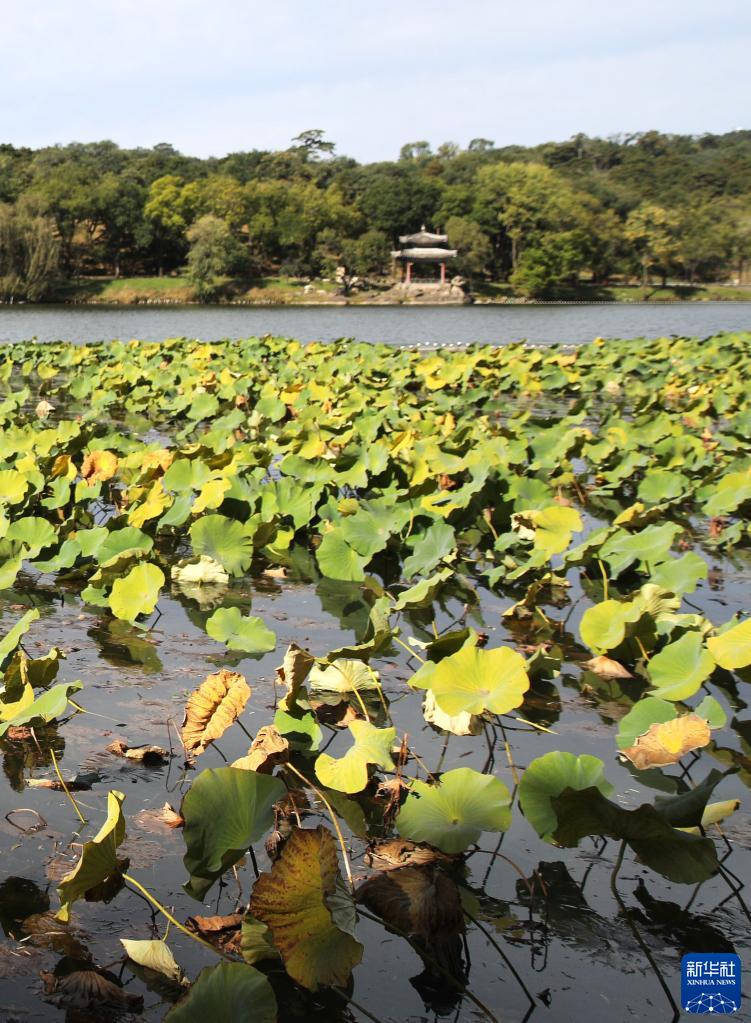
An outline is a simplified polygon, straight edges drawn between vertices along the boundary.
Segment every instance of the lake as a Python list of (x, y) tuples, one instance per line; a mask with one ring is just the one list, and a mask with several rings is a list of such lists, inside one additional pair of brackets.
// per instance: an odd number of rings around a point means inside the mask
[(706, 336), (722, 331), (738, 331), (751, 329), (751, 303), (733, 302), (690, 303), (586, 304), (521, 306), (397, 307), (337, 306), (309, 307), (167, 306), (156, 307), (23, 305), (0, 307), (0, 343), (36, 338), (41, 341), (68, 340), (76, 342), (137, 338), (153, 342), (178, 335), (213, 340), (228, 337), (248, 337), (269, 334), (294, 337), (304, 341), (328, 341), (341, 337), (393, 344), (464, 344), (474, 342), (505, 344), (523, 339), (538, 343), (584, 343), (596, 337), (656, 337), (673, 335)]

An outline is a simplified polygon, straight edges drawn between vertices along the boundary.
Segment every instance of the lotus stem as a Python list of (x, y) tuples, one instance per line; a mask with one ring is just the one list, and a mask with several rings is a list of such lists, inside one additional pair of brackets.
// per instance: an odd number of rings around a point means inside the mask
[(224, 957), (222, 952), (183, 925), (138, 881), (129, 874), (125, 873), (122, 876), (124, 881), (136, 888), (140, 894), (148, 900), (160, 912), (165, 916), (169, 923), (173, 925), (183, 933), (207, 948), (211, 950), (214, 954)]
[(86, 820), (82, 814), (78, 804), (76, 800), (70, 791), (59, 769), (58, 763), (51, 745), (49, 750), (55, 771), (65, 793), (67, 797), (73, 806), (78, 817), (81, 823), (85, 824)]

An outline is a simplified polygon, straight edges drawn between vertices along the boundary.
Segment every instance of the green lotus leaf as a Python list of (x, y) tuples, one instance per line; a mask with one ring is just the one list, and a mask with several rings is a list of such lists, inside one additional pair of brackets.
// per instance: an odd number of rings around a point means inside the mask
[(628, 625), (637, 622), (643, 613), (642, 608), (633, 602), (623, 602), (612, 599), (608, 599), (587, 609), (582, 617), (579, 628), (581, 638), (585, 645), (596, 653), (606, 653), (617, 648), (625, 638)]
[(667, 559), (672, 545), (677, 535), (683, 531), (678, 524), (667, 522), (659, 526), (653, 525), (633, 534), (620, 530), (604, 543), (600, 551), (600, 557), (609, 564), (614, 576), (618, 576), (630, 566), (635, 563), (649, 570)]
[(219, 514), (209, 514), (200, 518), (191, 525), (189, 532), (193, 550), (196, 555), (206, 555), (222, 565), (232, 576), (242, 575), (250, 566), (254, 551), (252, 534), (239, 522)]
[(315, 771), (318, 778), (326, 787), (347, 793), (356, 793), (361, 791), (367, 786), (369, 779), (369, 765), (376, 766), (388, 771), (394, 769), (392, 750), (396, 735), (396, 728), (377, 728), (367, 721), (354, 720), (348, 726), (354, 742), (352, 746), (342, 758), (335, 758), (326, 753), (320, 754), (315, 763)]
[(468, 768), (456, 768), (443, 774), (437, 784), (431, 785), (419, 780), (414, 781), (396, 819), (397, 832), (403, 837), (416, 842), (425, 842), (449, 854), (460, 853), (476, 842), (484, 831), (498, 832), (507, 830), (511, 822), (510, 794), (505, 784), (499, 779)]
[(684, 700), (698, 691), (704, 681), (710, 677), (715, 667), (715, 659), (704, 645), (701, 635), (695, 632), (687, 632), (677, 640), (667, 645), (650, 659), (647, 665), (647, 671), (651, 682), (655, 689), (654, 696), (668, 700)]
[(58, 887), (61, 907), (57, 915), (60, 920), (68, 921), (72, 904), (96, 887), (119, 873), (119, 869), (116, 850), (122, 843), (125, 837), (125, 821), (122, 811), (122, 804), (125, 798), (124, 794), (116, 790), (109, 790), (108, 795), (106, 820), (94, 838), (84, 844), (79, 861), (74, 869), (63, 877)]
[(251, 965), (235, 962), (222, 962), (214, 966), (205, 967), (191, 986), (187, 994), (170, 1009), (164, 1018), (164, 1023), (204, 1023), (212, 1019), (226, 1023), (248, 1023), (249, 1018), (255, 1023), (276, 1023), (278, 1009), (275, 995), (268, 979)]
[(678, 710), (673, 703), (655, 696), (647, 696), (637, 701), (629, 712), (620, 721), (616, 742), (619, 749), (625, 749), (633, 746), (639, 736), (644, 735), (653, 724), (664, 723), (674, 719), (678, 714)]
[(211, 474), (209, 467), (198, 458), (190, 459), (178, 457), (174, 459), (165, 473), (163, 481), (166, 489), (179, 492), (194, 490), (199, 491), (209, 479)]
[(722, 728), (727, 722), (727, 716), (721, 704), (712, 695), (706, 695), (693, 711), (699, 716), (703, 718), (708, 722), (711, 729), (715, 729)]
[(456, 546), (456, 537), (453, 529), (448, 523), (439, 520), (433, 523), (430, 527), (417, 537), (412, 545), (413, 553), (404, 560), (403, 571), (405, 576), (408, 580), (418, 574), (424, 575), (433, 571), (443, 559), (451, 560)]
[(730, 628), (715, 637), (710, 638), (706, 643), (709, 651), (719, 666), (729, 671), (735, 671), (751, 666), (751, 661), (751, 618)]
[(428, 577), (420, 580), (412, 586), (402, 591), (393, 605), (393, 611), (398, 612), (408, 609), (429, 606), (444, 583), (454, 575), (454, 570), (450, 568), (445, 568)]
[(280, 959), (279, 952), (273, 944), (272, 934), (269, 928), (250, 914), (246, 914), (241, 925), (241, 942), (240, 949), (243, 960), (250, 965), (269, 959)]
[(466, 644), (461, 649), (440, 661), (430, 675), (429, 686), (440, 709), (452, 717), (464, 713), (478, 715), (487, 711), (494, 714), (505, 714), (521, 705), (530, 683), (524, 658), (517, 652), (505, 646), (489, 650)]
[(35, 560), (31, 563), (36, 570), (47, 573), (55, 573), (73, 566), (77, 560), (81, 552), (79, 543), (74, 539), (67, 539), (61, 545), (56, 555), (51, 558), (44, 560)]
[(15, 650), (21, 638), (27, 633), (33, 622), (39, 619), (40, 615), (38, 608), (32, 608), (24, 613), (24, 614), (0, 641), (0, 666), (8, 656)]
[(259, 616), (243, 616), (238, 606), (230, 608), (220, 608), (206, 621), (206, 631), (213, 639), (226, 644), (229, 649), (260, 655), (274, 650), (276, 646), (276, 634), (268, 628)]
[(15, 727), (41, 721), (47, 723), (60, 717), (66, 710), (70, 694), (82, 690), (82, 682), (76, 681), (69, 683), (62, 683), (51, 688), (26, 705), (13, 717), (0, 723), (0, 736), (5, 735), (9, 727)]
[(299, 716), (278, 708), (275, 714), (274, 725), (278, 732), (285, 737), (290, 744), (290, 748), (308, 751), (316, 751), (321, 743), (323, 733), (314, 716), (311, 712), (300, 713)]
[(165, 582), (165, 575), (158, 566), (148, 563), (135, 565), (128, 574), (115, 580), (107, 602), (112, 612), (117, 618), (125, 621), (134, 622), (139, 615), (150, 615), (156, 606), (161, 588)]
[(560, 751), (552, 751), (533, 760), (524, 772), (519, 785), (519, 799), (521, 808), (527, 820), (544, 840), (550, 842), (559, 823), (552, 801), (565, 790), (588, 790), (593, 786), (606, 795), (613, 793), (613, 787), (604, 776), (604, 764), (599, 758), (586, 754), (577, 756), (572, 753)]
[(153, 546), (153, 541), (151, 537), (135, 526), (128, 526), (121, 529), (111, 531), (106, 537), (96, 551), (95, 556), (100, 566), (105, 567), (123, 555), (128, 554), (146, 553), (150, 552)]
[(315, 830), (295, 828), (269, 873), (262, 874), (255, 884), (249, 908), (252, 915), (270, 928), (275, 948), (279, 950), (287, 973), (299, 984), (311, 991), (317, 990), (320, 986), (347, 985), (353, 968), (362, 960), (363, 946), (340, 925), (341, 915), (333, 904), (339, 876), (336, 841), (328, 830), (319, 825)]
[(308, 685), (311, 690), (340, 693), (347, 693), (365, 690), (377, 690), (380, 686), (377, 672), (371, 671), (363, 661), (342, 658), (335, 660), (325, 668), (314, 665), (310, 673)]
[(361, 582), (365, 577), (364, 569), (368, 559), (360, 555), (344, 538), (341, 532), (336, 529), (332, 529), (323, 536), (321, 543), (316, 552), (316, 559), (321, 572), (329, 578), (345, 581)]
[(701, 579), (707, 578), (708, 572), (708, 563), (695, 552), (690, 551), (678, 558), (672, 558), (663, 562), (651, 571), (651, 581), (664, 589), (676, 594), (683, 595), (692, 593)]
[(9, 558), (0, 565), (0, 590), (9, 589), (14, 586), (17, 576), (23, 565), (23, 554), (18, 556)]
[(643, 864), (675, 883), (696, 884), (710, 878), (719, 868), (715, 847), (711, 839), (700, 838), (673, 828), (652, 805), (645, 804), (634, 810), (627, 810), (607, 799), (597, 786), (578, 791), (568, 788), (551, 801), (559, 823), (554, 835), (555, 842), (566, 847), (574, 847), (586, 836), (597, 835), (625, 841)]
[(639, 500), (647, 504), (657, 504), (663, 501), (675, 499), (688, 490), (690, 481), (680, 473), (664, 469), (652, 469), (645, 473), (644, 477), (638, 488), (637, 495)]
[(338, 528), (344, 541), (368, 562), (387, 545), (390, 535), (389, 525), (382, 517), (366, 511), (361, 510), (354, 514), (344, 517), (339, 524)]
[(200, 901), (220, 876), (242, 858), (250, 845), (259, 840), (274, 823), (273, 804), (286, 794), (286, 788), (280, 779), (253, 771), (229, 767), (203, 770), (193, 782), (182, 802), (181, 812), (185, 822), (183, 832), (186, 848), (183, 862), (191, 878), (184, 886), (187, 893)]
[(22, 544), (28, 549), (27, 557), (32, 558), (36, 557), (41, 550), (55, 543), (57, 539), (57, 534), (53, 526), (45, 519), (34, 516), (18, 518), (9, 525), (4, 540)]

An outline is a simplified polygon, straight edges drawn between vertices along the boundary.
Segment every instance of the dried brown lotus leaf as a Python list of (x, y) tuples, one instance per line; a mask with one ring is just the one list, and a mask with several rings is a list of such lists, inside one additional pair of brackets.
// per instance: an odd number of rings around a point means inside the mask
[(182, 740), (187, 756), (192, 759), (202, 753), (209, 744), (217, 740), (242, 712), (251, 694), (251, 690), (244, 677), (238, 673), (223, 669), (208, 676), (198, 689), (188, 699), (181, 731)]
[(632, 678), (633, 676), (620, 662), (603, 655), (599, 655), (583, 663), (583, 667), (602, 677), (609, 678)]
[(281, 700), (279, 705), (282, 710), (288, 711), (294, 708), (299, 690), (315, 662), (315, 658), (306, 650), (293, 643), (288, 646), (285, 653), (282, 666), (276, 669), (276, 682), (285, 687), (287, 691), (285, 697)]
[(703, 718), (693, 713), (683, 715), (662, 723), (653, 723), (645, 733), (638, 737), (634, 745), (620, 751), (639, 769), (676, 764), (687, 752), (707, 746), (711, 737), (709, 723)]
[(272, 724), (261, 728), (254, 739), (247, 755), (233, 762), (231, 766), (236, 768), (270, 774), (275, 766), (286, 762), (289, 758), (289, 743)]

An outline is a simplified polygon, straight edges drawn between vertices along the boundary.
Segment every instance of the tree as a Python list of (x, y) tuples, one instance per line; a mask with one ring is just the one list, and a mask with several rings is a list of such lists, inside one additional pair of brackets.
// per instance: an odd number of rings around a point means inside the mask
[(480, 137), (471, 140), (468, 145), (468, 151), (482, 153), (487, 152), (493, 149), (495, 145), (494, 141)]
[(458, 272), (467, 278), (471, 283), (486, 272), (492, 258), (492, 247), (487, 237), (477, 223), (467, 218), (459, 217), (450, 217), (447, 221), (445, 227), (450, 246), (458, 250), (458, 255), (455, 263)]
[(563, 287), (575, 285), (580, 271), (587, 257), (587, 234), (582, 229), (538, 234), (525, 247), (509, 280), (521, 293), (532, 298), (538, 298), (555, 293)]
[(38, 301), (47, 297), (58, 282), (60, 244), (55, 235), (54, 223), (51, 219), (27, 214), (8, 205), (0, 205), (0, 297), (5, 300), (17, 300)]
[(624, 230), (625, 236), (631, 244), (641, 264), (642, 274), (642, 284), (646, 286), (649, 282), (650, 270), (655, 269), (661, 273), (664, 287), (671, 265), (679, 252), (678, 233), (681, 221), (675, 212), (651, 203), (642, 203), (628, 215)]
[(294, 148), (302, 151), (304, 155), (305, 159), (320, 159), (323, 154), (330, 155), (334, 153), (335, 148), (335, 144), (324, 139), (325, 131), (318, 129), (311, 129), (302, 132), (292, 140)]
[(235, 270), (243, 257), (243, 248), (233, 236), (226, 222), (208, 213), (200, 218), (188, 229), (187, 238), (190, 244), (187, 265), (187, 278), (193, 286), (199, 299), (206, 301), (216, 296), (221, 283), (220, 279)]
[(198, 196), (198, 186), (193, 182), (187, 187), (179, 176), (165, 175), (152, 182), (144, 209), (144, 216), (153, 226), (157, 254), (158, 274), (162, 275), (165, 263), (171, 256), (172, 262), (178, 262), (184, 250), (186, 231), (193, 218), (196, 203)]

